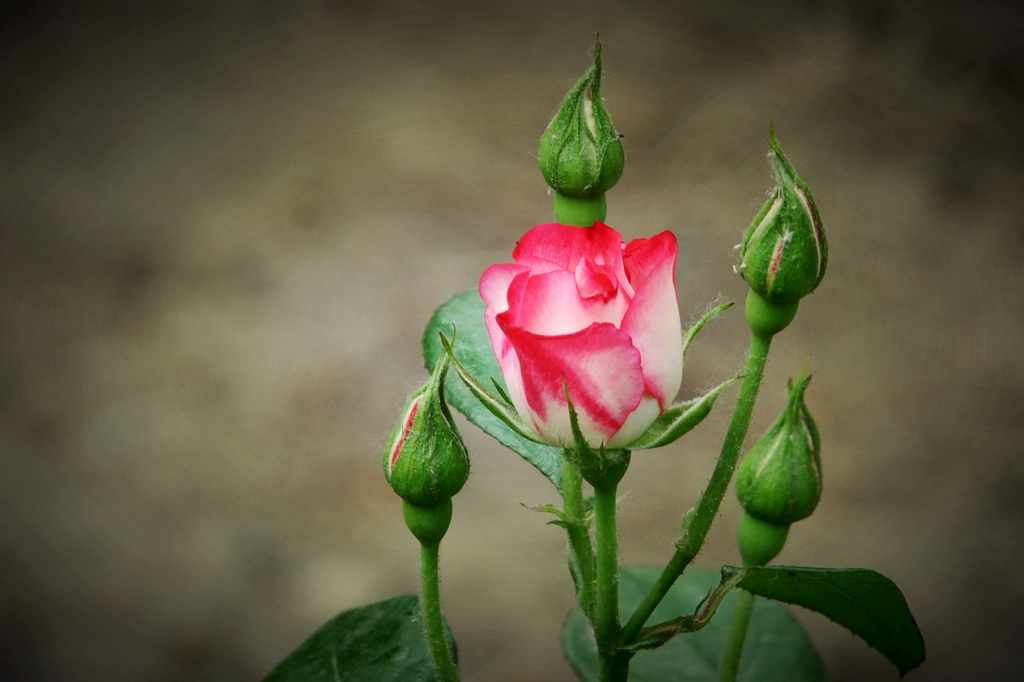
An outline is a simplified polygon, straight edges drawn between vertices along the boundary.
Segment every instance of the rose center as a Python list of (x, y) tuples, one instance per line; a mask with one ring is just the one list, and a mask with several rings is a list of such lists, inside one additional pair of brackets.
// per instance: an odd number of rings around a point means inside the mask
[(615, 296), (618, 290), (617, 282), (603, 271), (599, 263), (582, 258), (577, 265), (574, 273), (578, 292), (581, 298), (588, 299), (598, 298), (605, 303)]

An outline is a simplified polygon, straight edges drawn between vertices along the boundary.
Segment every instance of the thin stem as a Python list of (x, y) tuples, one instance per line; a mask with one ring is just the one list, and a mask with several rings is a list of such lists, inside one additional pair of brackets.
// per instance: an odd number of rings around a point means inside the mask
[(594, 624), (594, 630), (601, 662), (601, 682), (624, 682), (628, 676), (629, 657), (618, 651), (619, 631), (619, 585), (616, 504), (617, 483), (594, 488), (595, 531), (597, 554), (596, 610)]
[(603, 193), (597, 197), (584, 199), (569, 197), (556, 191), (554, 195), (555, 213), (556, 219), (560, 224), (584, 227), (590, 227), (596, 222), (602, 222), (606, 219), (607, 207), (606, 197)]
[(695, 512), (686, 516), (680, 537), (685, 554), (695, 556), (701, 547), (714, 520), (735, 470), (749, 426), (757, 396), (762, 380), (772, 338), (754, 334), (752, 338), (744, 378), (740, 388), (735, 409), (727, 431), (719, 458), (709, 483), (697, 505)]
[(745, 590), (739, 589), (732, 621), (720, 670), (720, 682), (736, 682), (741, 656), (754, 605), (755, 595)]
[(562, 476), (562, 485), (564, 520), (569, 546), (570, 571), (576, 584), (577, 600), (581, 609), (588, 619), (593, 623), (595, 599), (595, 558), (585, 518), (586, 513), (583, 496), (582, 477), (579, 467), (572, 463), (568, 457), (563, 457)]
[(715, 518), (735, 470), (749, 426), (770, 348), (772, 336), (754, 333), (752, 337), (743, 379), (718, 460), (711, 477), (696, 506), (686, 514), (675, 553), (661, 574), (623, 628), (621, 640), (623, 644), (631, 643), (672, 586), (699, 551)]
[(677, 579), (682, 573), (685, 567), (693, 557), (685, 557), (678, 548), (657, 579), (622, 629), (622, 640), (624, 644), (633, 643), (640, 631)]
[(459, 676), (448, 643), (441, 609), (439, 585), (439, 543), (421, 543), (421, 566), (422, 586), (421, 601), (424, 614), (424, 622), (426, 638), (441, 682), (459, 682)]

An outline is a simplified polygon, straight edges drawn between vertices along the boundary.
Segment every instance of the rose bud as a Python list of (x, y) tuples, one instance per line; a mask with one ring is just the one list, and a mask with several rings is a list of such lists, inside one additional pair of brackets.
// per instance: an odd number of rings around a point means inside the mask
[(463, 486), (469, 475), (469, 458), (464, 442), (453, 420), (444, 397), (444, 381), (450, 361), (446, 355), (438, 361), (429, 382), (411, 397), (391, 435), (383, 460), (385, 477), (395, 492), (407, 502), (422, 507), (433, 507), (449, 501)]
[(789, 400), (784, 412), (747, 454), (738, 471), (736, 482), (737, 494), (742, 505), (749, 514), (762, 521), (779, 526), (787, 526), (810, 515), (820, 499), (822, 488), (819, 435), (815, 424), (804, 402), (803, 395), (810, 378), (801, 374), (795, 386), (791, 382)]
[(546, 181), (558, 194), (571, 199), (591, 199), (600, 197), (618, 181), (622, 174), (625, 156), (620, 136), (616, 131), (600, 97), (601, 63), (601, 45), (599, 41), (595, 44), (593, 64), (564, 98), (560, 108), (542, 135), (538, 156), (541, 171)]
[(740, 262), (737, 270), (753, 291), (772, 304), (794, 303), (814, 290), (823, 278), (828, 260), (828, 245), (820, 216), (810, 192), (805, 183), (799, 178), (781, 150), (773, 128), (770, 130), (770, 144), (773, 154), (778, 185), (746, 231), (740, 249)]
[(669, 232), (623, 244), (619, 232), (599, 222), (588, 228), (554, 224), (537, 225), (523, 236), (512, 253), (515, 263), (489, 266), (480, 280), (480, 294), (486, 306), (485, 323), (512, 402), (523, 421), (547, 443), (572, 448), (575, 444), (566, 394), (575, 410), (580, 433), (591, 447), (626, 448), (669, 406), (680, 386), (683, 365), (682, 338), (674, 276), (678, 248), (674, 235)]

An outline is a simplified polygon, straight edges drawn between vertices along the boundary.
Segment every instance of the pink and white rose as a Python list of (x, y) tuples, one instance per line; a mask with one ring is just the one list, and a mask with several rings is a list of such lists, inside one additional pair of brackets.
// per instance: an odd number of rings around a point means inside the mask
[(486, 305), (485, 323), (511, 399), (521, 418), (549, 444), (570, 446), (574, 443), (565, 393), (567, 387), (584, 437), (592, 447), (622, 448), (637, 438), (670, 406), (681, 384), (683, 358), (682, 337), (674, 275), (678, 246), (671, 231), (623, 244), (620, 233), (599, 222), (588, 228), (546, 223), (533, 228), (522, 237), (513, 252), (514, 264), (494, 264), (481, 275), (480, 294)]

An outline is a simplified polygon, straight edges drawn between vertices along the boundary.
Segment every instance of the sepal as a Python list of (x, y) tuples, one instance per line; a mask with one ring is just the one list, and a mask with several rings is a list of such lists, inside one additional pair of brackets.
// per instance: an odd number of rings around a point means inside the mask
[[(549, 521), (547, 525), (553, 525), (565, 528), (574, 522), (563, 510), (549, 503), (539, 506), (535, 506), (523, 505), (527, 510), (539, 513), (552, 514), (555, 518)], [(589, 527), (593, 517), (593, 497), (584, 498), (585, 515), (582, 521), (584, 528)]]
[(639, 438), (628, 445), (631, 450), (655, 448), (670, 444), (692, 430), (709, 415), (717, 398), (727, 387), (740, 380), (740, 377), (734, 377), (720, 384), (707, 393), (691, 400), (673, 405), (655, 420)]
[(596, 449), (589, 445), (579, 426), (578, 417), (569, 394), (568, 387), (563, 384), (570, 418), (570, 424), (574, 439), (574, 448), (565, 450), (565, 456), (578, 466), (584, 479), (597, 489), (617, 485), (627, 470), (630, 462), (630, 451), (626, 449), (606, 449), (603, 445)]
[(702, 318), (685, 331), (682, 338), (682, 344), (683, 354), (687, 351), (689, 346), (696, 336), (703, 328), (707, 322), (708, 322), (720, 313), (728, 309), (734, 305), (734, 302), (730, 301), (713, 308), (703, 315)]
[(491, 393), (461, 364), (454, 353), (453, 342), (443, 334), (439, 334), (445, 354), (466, 386), (484, 407), (521, 437), (543, 445), (549, 445), (531, 428), (524, 423), (510, 399), (500, 385), (492, 379), (492, 384), (498, 395)]

